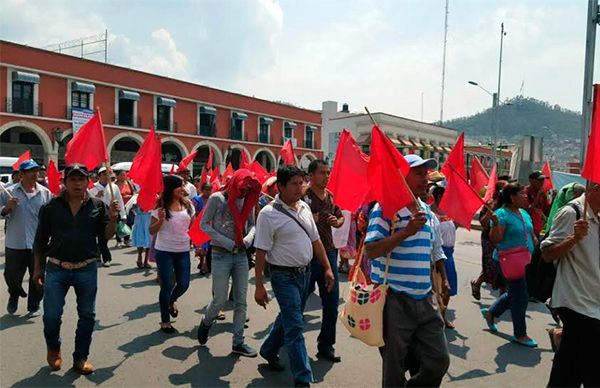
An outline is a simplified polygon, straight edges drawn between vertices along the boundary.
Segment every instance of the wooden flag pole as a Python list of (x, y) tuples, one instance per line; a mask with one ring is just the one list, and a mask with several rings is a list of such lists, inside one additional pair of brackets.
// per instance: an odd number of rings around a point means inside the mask
[[(407, 189), (411, 196), (415, 205), (419, 204), (418, 203), (417, 199), (412, 191), (408, 185), (400, 169), (398, 169), (398, 172), (404, 185)], [(368, 108), (365, 105), (365, 109), (374, 126), (378, 127), (379, 129), (379, 126), (371, 114)]]
[(111, 196), (111, 203), (115, 201), (115, 196), (113, 186), (111, 180), (112, 171), (111, 169), (108, 161), (105, 161), (104, 165), (105, 165), (107, 171), (108, 177), (108, 184)]
[(15, 197), (3, 186), (5, 185), (0, 184), (0, 186), (5, 194), (11, 199)]
[[(583, 220), (587, 220), (587, 213), (588, 203), (587, 194), (584, 203), (584, 205), (582, 217)], [(586, 195), (589, 190), (590, 186), (590, 181), (588, 180), (586, 180), (586, 186), (585, 184), (586, 190)]]

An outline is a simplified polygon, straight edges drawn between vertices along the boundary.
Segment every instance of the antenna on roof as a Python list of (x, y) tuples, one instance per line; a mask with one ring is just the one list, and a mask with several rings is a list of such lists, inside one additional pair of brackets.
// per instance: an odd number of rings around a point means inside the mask
[[(69, 55), (77, 56), (83, 59), (83, 58), (102, 53), (104, 54), (104, 62), (107, 63), (107, 56), (108, 30), (106, 29), (104, 33), (97, 35), (89, 36), (72, 40), (62, 42), (41, 47), (42, 49)], [(92, 46), (91, 51), (84, 51), (88, 46)]]

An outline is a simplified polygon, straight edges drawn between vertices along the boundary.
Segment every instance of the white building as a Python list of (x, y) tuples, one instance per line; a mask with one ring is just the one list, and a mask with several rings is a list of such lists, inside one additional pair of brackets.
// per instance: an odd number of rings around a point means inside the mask
[[(380, 127), (403, 154), (415, 153), (427, 158), (431, 157), (441, 162), (445, 160), (458, 136), (458, 131), (381, 112), (376, 112), (371, 114)], [(364, 151), (368, 153), (370, 144), (370, 135), (373, 125), (372, 121), (366, 113), (350, 113), (347, 104), (344, 104), (342, 110), (338, 112), (338, 103), (334, 101), (324, 101), (322, 105), (322, 147), (326, 160), (333, 161), (342, 131), (346, 129), (350, 131)]]

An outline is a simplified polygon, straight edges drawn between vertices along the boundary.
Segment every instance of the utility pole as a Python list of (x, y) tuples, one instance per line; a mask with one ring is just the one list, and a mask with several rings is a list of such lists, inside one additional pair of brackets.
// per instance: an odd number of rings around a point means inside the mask
[(594, 57), (595, 53), (596, 30), (599, 19), (598, 14), (599, 9), (598, 0), (588, 0), (587, 30), (586, 37), (585, 63), (584, 72), (583, 96), (582, 117), (581, 139), (580, 162), (580, 166), (583, 166), (587, 145), (588, 137), (591, 126), (592, 113)]
[(501, 31), (499, 63), (497, 92), (493, 95), (494, 117), (493, 116), (494, 123), (492, 145), (492, 159), (493, 165), (497, 165), (497, 133), (499, 125), (499, 111), (500, 99), (501, 77), (502, 64), (503, 48), (503, 39), (506, 34), (504, 30), (504, 23), (501, 23)]
[(443, 50), (442, 76), (441, 85), (441, 95), (440, 118), (440, 126), (443, 126), (443, 115), (444, 103), (445, 81), (446, 54), (447, 40), (448, 24), (449, 0), (446, 0), (445, 11), (444, 37)]

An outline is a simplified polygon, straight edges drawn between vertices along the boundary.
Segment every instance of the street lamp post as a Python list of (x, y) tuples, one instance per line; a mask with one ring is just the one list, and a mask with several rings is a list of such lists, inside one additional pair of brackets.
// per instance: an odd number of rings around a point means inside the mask
[(492, 134), (491, 138), (492, 148), (492, 161), (495, 165), (497, 161), (497, 154), (496, 150), (497, 146), (497, 139), (498, 117), (498, 107), (499, 103), (498, 98), (498, 93), (493, 93), (488, 90), (474, 81), (468, 81), (468, 83), (479, 88), (492, 97), (492, 110), (493, 116), (491, 130)]

